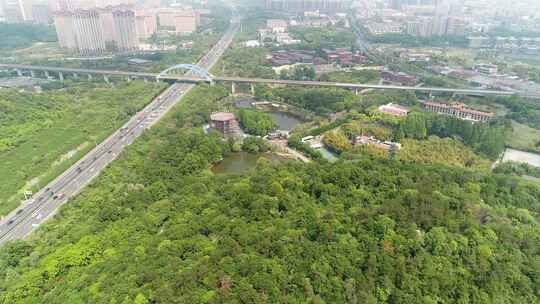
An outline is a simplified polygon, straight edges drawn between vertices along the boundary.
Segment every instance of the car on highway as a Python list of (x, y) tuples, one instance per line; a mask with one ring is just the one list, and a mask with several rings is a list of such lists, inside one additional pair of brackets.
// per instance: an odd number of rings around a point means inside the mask
[(54, 194), (53, 199), (57, 200), (62, 199), (66, 196), (65, 195), (64, 193), (60, 193), (60, 194), (55, 195)]

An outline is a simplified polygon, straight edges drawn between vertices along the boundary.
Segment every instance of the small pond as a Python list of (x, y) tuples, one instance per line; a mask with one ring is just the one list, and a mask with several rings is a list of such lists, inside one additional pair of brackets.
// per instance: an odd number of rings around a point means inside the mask
[(257, 162), (260, 158), (263, 158), (273, 162), (278, 162), (284, 160), (283, 158), (277, 155), (269, 153), (257, 153), (239, 152), (235, 152), (228, 155), (221, 161), (215, 165), (211, 168), (212, 172), (219, 174), (226, 173), (241, 173), (246, 171), (256, 166)]
[[(291, 131), (294, 127), (302, 122), (302, 120), (295, 116), (289, 113), (280, 111), (266, 111), (264, 112), (271, 116), (274, 121), (278, 126), (278, 129), (284, 131)], [(235, 102), (235, 106), (238, 108), (253, 108), (251, 103), (255, 100), (251, 99), (246, 99)]]
[(320, 151), (323, 157), (324, 158), (330, 162), (332, 163), (337, 161), (338, 159), (339, 158), (335, 154), (324, 147), (323, 147), (316, 150)]

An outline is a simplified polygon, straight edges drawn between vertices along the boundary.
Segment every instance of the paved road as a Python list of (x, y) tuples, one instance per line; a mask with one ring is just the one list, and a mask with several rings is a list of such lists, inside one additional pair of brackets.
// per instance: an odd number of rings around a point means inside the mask
[[(511, 96), (516, 95), (529, 98), (540, 98), (540, 92), (503, 91), (499, 90), (474, 89), (460, 88), (451, 88), (412, 86), (386, 85), (345, 83), (314, 81), (303, 81), (255, 78), (227, 77), (218, 77), (213, 77), (213, 81), (220, 82), (257, 83), (323, 87), (332, 87), (352, 89), (372, 89), (395, 90), (402, 90), (422, 92), (437, 92), (484, 96), (492, 95), (497, 96)], [(100, 70), (61, 68), (55, 68), (42, 66), (38, 66), (7, 64), (0, 64), (0, 68), (28, 70), (58, 72), (100, 75), (107, 75), (131, 77), (151, 79), (156, 79), (159, 74)], [(191, 73), (184, 75), (172, 75), (160, 76), (160, 80), (181, 82), (191, 84), (208, 81)], [(219, 48), (212, 50), (208, 55), (199, 62), (199, 66), (204, 68), (213, 66), (211, 60), (217, 61), (215, 54), (219, 52)]]
[[(332, 82), (310, 81), (285, 80), (273, 79), (247, 78), (231, 77), (214, 77), (214, 81), (227, 81), (241, 83), (251, 83), (276, 84), (306, 86), (331, 87), (353, 89), (381, 89), (404, 90), (412, 91), (435, 92), (439, 92), (476, 95), (488, 95), (511, 96), (520, 94), (520, 92), (512, 91), (489, 90), (467, 89), (451, 88), (407, 86), (391, 85), (364, 84), (344, 83)], [(169, 78), (173, 79), (175, 77), (173, 76), (163, 78), (165, 79)], [(538, 96), (540, 97), (540, 92)]]
[[(25, 237), (46, 220), (55, 214), (59, 207), (81, 191), (89, 183), (128, 146), (132, 144), (145, 130), (153, 125), (158, 121), (173, 107), (178, 103), (187, 92), (193, 88), (194, 84), (184, 83), (176, 83), (168, 88), (142, 110), (134, 115), (122, 128), (116, 131), (61, 175), (33, 196), (33, 199), (18, 208), (0, 221), (0, 245), (10, 240), (20, 239)], [(198, 62), (199, 66), (209, 69), (218, 61), (230, 44), (239, 27), (239, 19), (234, 17), (229, 28), (219, 42)]]

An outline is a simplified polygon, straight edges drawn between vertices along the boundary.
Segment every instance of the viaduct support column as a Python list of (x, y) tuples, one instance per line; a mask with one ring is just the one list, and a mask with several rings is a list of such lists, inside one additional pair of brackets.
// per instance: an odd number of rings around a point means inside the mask
[(107, 75), (105, 75), (104, 74), (103, 79), (106, 83), (109, 83), (109, 79)]
[(73, 78), (78, 79), (78, 74), (77, 73), (73, 73)]
[(88, 80), (91, 81), (92, 79), (92, 75), (90, 74), (88, 74)]
[(16, 69), (16, 72), (18, 77), (22, 77), (23, 75), (21, 70), (20, 69)]
[(30, 70), (30, 73), (32, 78), (36, 78), (36, 75), (34, 70)]
[(48, 80), (50, 77), (50, 75), (48, 71), (44, 71), (45, 76)]
[(59, 72), (59, 80), (62, 82), (64, 82), (64, 76), (62, 72)]
[(127, 82), (130, 82), (131, 81), (131, 77), (128, 76), (126, 79)]
[(255, 86), (252, 82), (250, 85), (251, 94), (254, 95), (255, 95)]
[(234, 82), (231, 82), (231, 91), (232, 95), (235, 95), (236, 93), (236, 86)]

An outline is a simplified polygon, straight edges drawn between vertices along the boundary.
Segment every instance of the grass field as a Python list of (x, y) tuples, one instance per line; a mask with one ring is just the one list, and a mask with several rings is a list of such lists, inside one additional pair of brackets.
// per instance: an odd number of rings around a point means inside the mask
[(163, 88), (164, 84), (134, 82), (118, 84), (113, 90), (109, 85), (88, 83), (76, 85), (67, 89), (46, 92), (39, 94), (22, 93), (14, 90), (0, 90), (0, 215), (5, 215), (19, 204), (24, 191), (31, 190), (35, 192), (57, 176), (103, 139), (124, 123), (133, 114), (143, 107)]
[(515, 149), (520, 150), (531, 152), (535, 152), (540, 153), (540, 146), (536, 146), (540, 141), (540, 130), (535, 129), (525, 125), (516, 122), (512, 122), (513, 131), (511, 135), (507, 137), (506, 144), (510, 147)]

